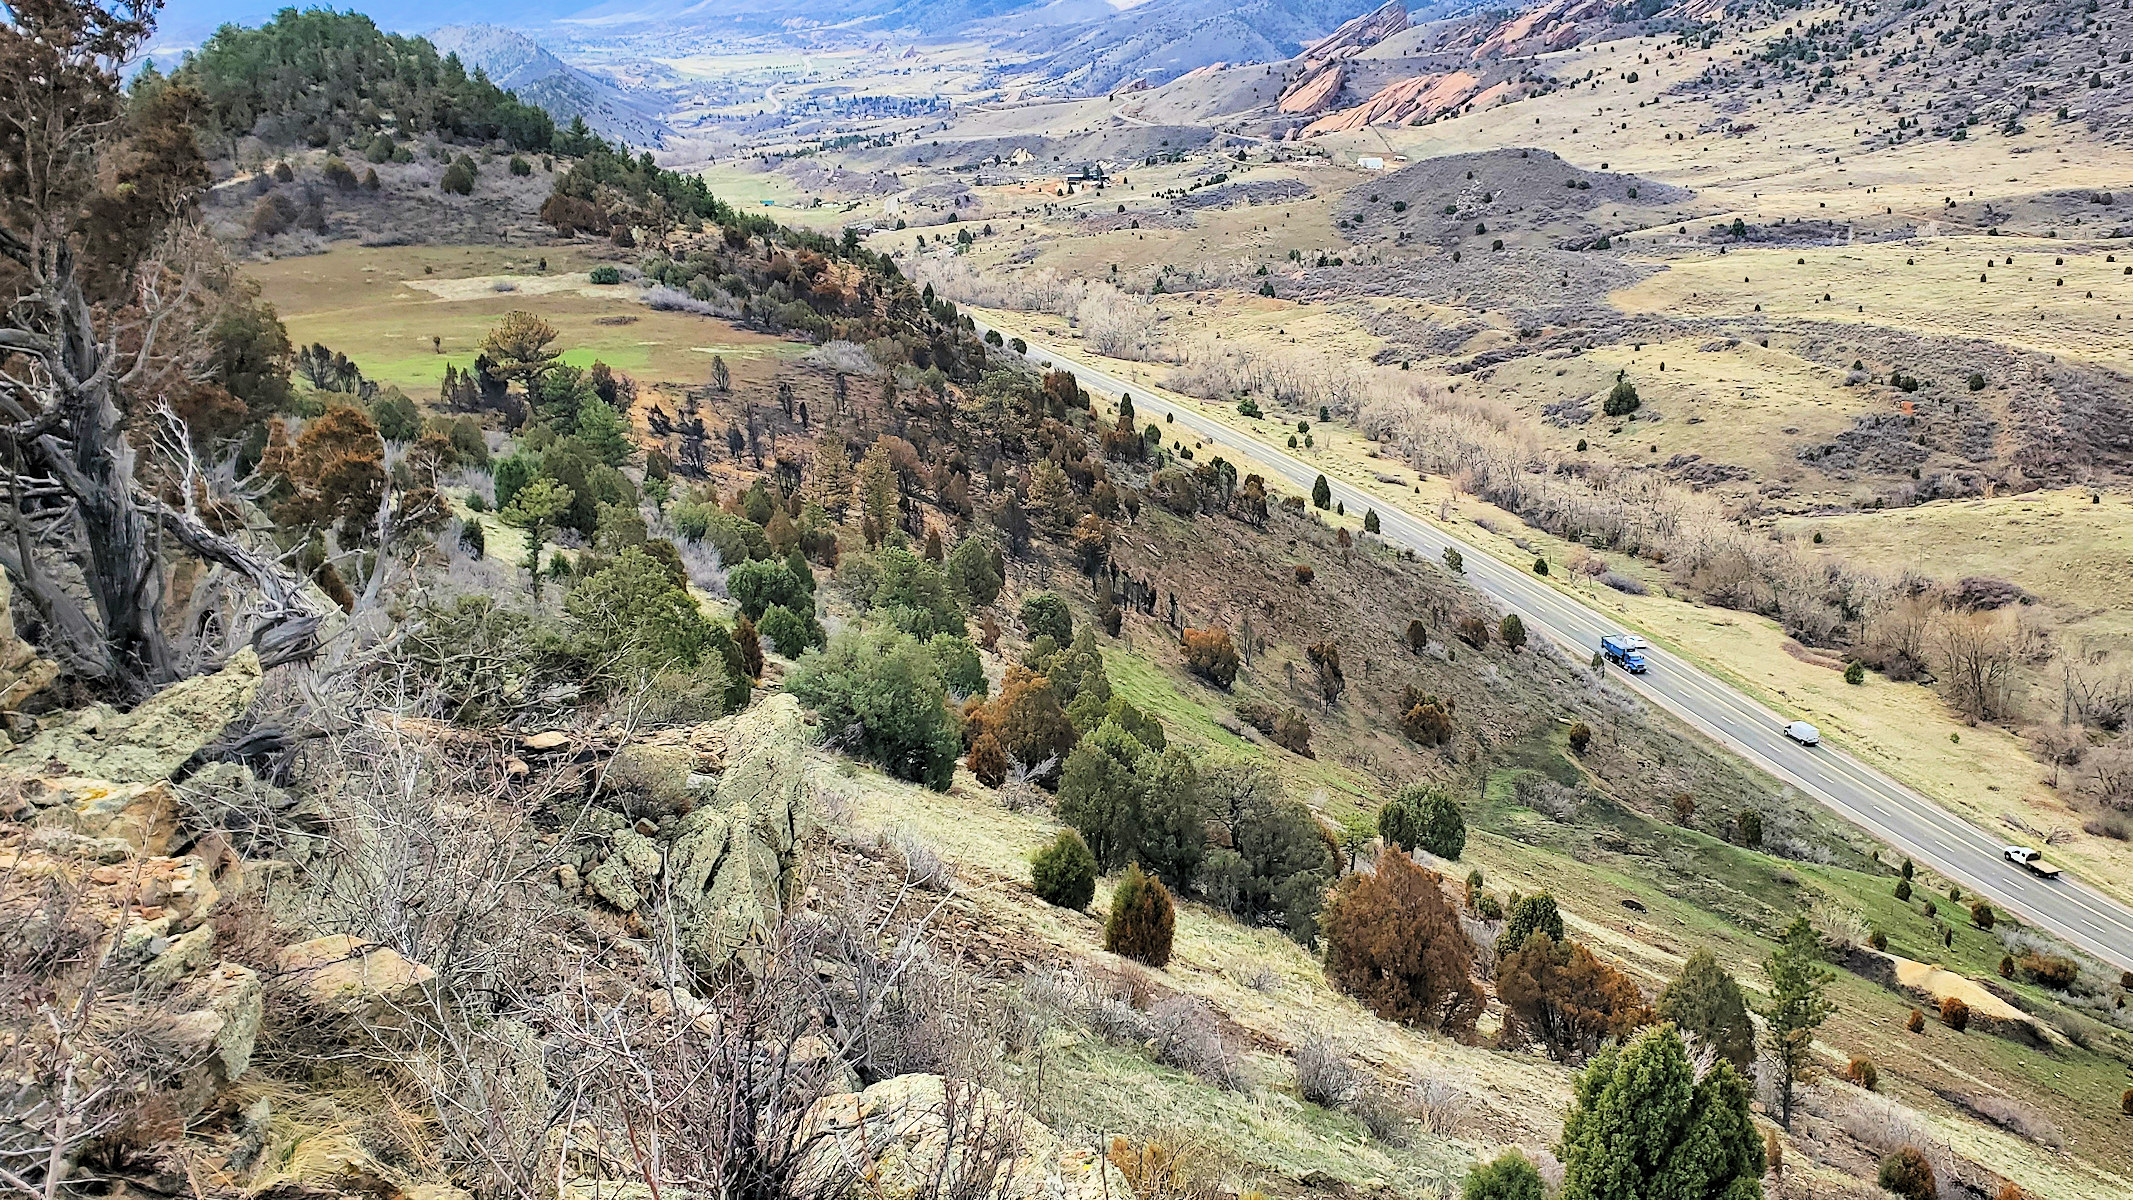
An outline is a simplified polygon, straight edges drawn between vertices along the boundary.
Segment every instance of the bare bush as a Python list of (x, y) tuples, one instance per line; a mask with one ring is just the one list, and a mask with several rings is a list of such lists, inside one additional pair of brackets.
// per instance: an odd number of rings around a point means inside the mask
[(734, 320), (744, 315), (744, 306), (732, 296), (715, 288), (704, 298), (700, 299), (690, 293), (664, 285), (656, 285), (644, 290), (640, 296), (641, 301), (656, 311), (675, 311)]
[(2133, 812), (2133, 732), (2087, 754), (2081, 772), (2082, 789), (2100, 804), (2119, 812)]
[(1153, 1034), (1153, 1027), (1148, 1017), (1121, 996), (1106, 994), (1091, 999), (1082, 1011), (1083, 1018), (1094, 1032), (1106, 1040), (1119, 1045), (1136, 1045), (1146, 1042)]
[(1947, 1143), (1933, 1135), (1930, 1128), (1918, 1114), (1901, 1103), (1877, 1092), (1849, 1091), (1834, 1119), (1835, 1125), (1878, 1157), (1906, 1147), (1918, 1149), (1932, 1166), (1937, 1179), (1952, 1184), (1966, 1177), (1962, 1161)]
[(1155, 312), (1152, 305), (1106, 287), (1092, 287), (1076, 308), (1073, 318), (1088, 346), (1097, 353), (1108, 357), (1145, 361), (1157, 355), (1159, 342)]
[(1856, 909), (1840, 904), (1831, 903), (1817, 906), (1809, 921), (1825, 944), (1839, 951), (1854, 949), (1866, 943), (1872, 931), (1865, 917)]
[(1375, 1080), (1366, 1080), (1360, 1087), (1357, 1095), (1347, 1106), (1349, 1112), (1360, 1121), (1373, 1139), (1394, 1146), (1405, 1145), (1408, 1139), (1409, 1116), (1398, 1096)]
[(2065, 1142), (2061, 1131), (2051, 1120), (2035, 1110), (2009, 1097), (2001, 1095), (1960, 1096), (1963, 1106), (1981, 1117), (2028, 1140), (2053, 1149), (2061, 1147)]
[(896, 855), (903, 865), (905, 881), (908, 885), (930, 891), (944, 893), (953, 891), (957, 880), (956, 868), (913, 831), (904, 826), (882, 832), (878, 839), (881, 849)]
[(1303, 1030), (1291, 1049), (1291, 1058), (1297, 1074), (1298, 1095), (1306, 1101), (1328, 1108), (1342, 1108), (1358, 1097), (1362, 1084), (1355, 1069), (1349, 1062), (1346, 1048), (1322, 1027)]
[(2008, 715), (2010, 680), (2022, 641), (2018, 623), (2002, 612), (1963, 610), (1942, 613), (1930, 630), (1929, 645), (1939, 667), (1940, 680), (1951, 704), (1974, 720), (1989, 721)]
[(1586, 798), (1582, 790), (1568, 787), (1540, 773), (1528, 771), (1520, 775), (1514, 786), (1514, 794), (1519, 804), (1565, 823), (1574, 820), (1583, 809)]
[(1147, 1013), (1157, 1060), (1224, 1088), (1237, 1089), (1244, 1086), (1236, 1056), (1222, 1035), (1215, 1012), (1204, 1000), (1180, 994), (1156, 1003)]
[(884, 368), (860, 344), (844, 340), (830, 340), (806, 354), (801, 361), (809, 365), (835, 372), (857, 375), (879, 375)]
[(692, 541), (681, 539), (675, 542), (679, 557), (691, 584), (714, 596), (722, 597), (726, 595), (726, 574), (717, 551), (709, 541)]
[(1460, 1128), (1462, 1115), (1472, 1106), (1473, 1099), (1463, 1088), (1418, 1069), (1411, 1077), (1408, 1092), (1408, 1101), (1417, 1121), (1431, 1134), (1441, 1137), (1455, 1136)]

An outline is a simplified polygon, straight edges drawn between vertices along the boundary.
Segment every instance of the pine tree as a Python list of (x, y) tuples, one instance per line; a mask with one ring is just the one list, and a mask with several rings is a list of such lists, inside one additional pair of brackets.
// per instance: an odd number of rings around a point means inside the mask
[(1463, 815), (1456, 799), (1442, 789), (1419, 784), (1409, 784), (1380, 810), (1376, 827), (1388, 843), (1404, 852), (1421, 849), (1441, 858), (1457, 860), (1463, 852), (1466, 836)]
[(1085, 909), (1093, 897), (1097, 868), (1096, 860), (1084, 841), (1073, 829), (1060, 830), (1053, 841), (1032, 856), (1032, 887), (1036, 894), (1048, 903), (1078, 911)]
[(1526, 938), (1537, 932), (1545, 932), (1558, 942), (1565, 938), (1565, 928), (1553, 896), (1544, 892), (1535, 895), (1522, 897), (1512, 906), (1504, 930), (1498, 939), (1497, 948), (1500, 957), (1507, 957), (1518, 949)]
[(1675, 979), (1662, 991), (1657, 1004), (1657, 1016), (1676, 1025), (1686, 1034), (1693, 1034), (1744, 1073), (1751, 1067), (1755, 1055), (1754, 1030), (1739, 984), (1721, 968), (1709, 950), (1698, 950), (1690, 956)]
[(1326, 477), (1320, 473), (1314, 483), (1312, 491), (1312, 503), (1315, 507), (1323, 510), (1331, 507), (1331, 497), (1330, 486)]
[(1760, 1179), (1765, 1166), (1764, 1143), (1752, 1120), (1747, 1085), (1729, 1063), (1720, 1062), (1699, 1082), (1676, 1029), (1663, 1025), (1643, 1033), (1625, 1047), (1600, 1050), (1575, 1082), (1572, 1109), (1564, 1123), (1560, 1149), (1566, 1175), (1557, 1200), (1761, 1200)]
[(864, 534), (870, 546), (878, 546), (897, 526), (898, 496), (894, 469), (887, 449), (879, 441), (869, 449), (861, 460), (858, 486)]
[(1771, 1002), (1760, 1012), (1767, 1022), (1766, 1047), (1775, 1064), (1781, 1123), (1790, 1129), (1798, 1086), (1814, 1079), (1815, 1069), (1812, 1048), (1814, 1033), (1834, 1008), (1824, 994), (1833, 973), (1825, 968), (1818, 938), (1805, 918), (1795, 918), (1783, 935), (1777, 949), (1763, 966), (1770, 983)]

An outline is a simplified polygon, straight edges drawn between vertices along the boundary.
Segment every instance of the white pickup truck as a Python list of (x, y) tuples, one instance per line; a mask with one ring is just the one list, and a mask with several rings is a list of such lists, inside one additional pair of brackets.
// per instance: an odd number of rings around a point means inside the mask
[(2046, 862), (2039, 851), (2023, 846), (2010, 845), (2003, 847), (2003, 857), (2027, 870), (2038, 877), (2049, 880), (2057, 878), (2061, 872), (2060, 868)]

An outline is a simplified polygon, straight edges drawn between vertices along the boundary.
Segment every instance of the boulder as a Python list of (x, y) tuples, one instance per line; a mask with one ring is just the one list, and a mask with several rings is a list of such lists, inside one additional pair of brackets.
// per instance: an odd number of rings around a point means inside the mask
[(338, 934), (318, 938), (285, 948), (279, 960), (282, 974), (293, 979), (305, 998), (315, 1005), (340, 1015), (367, 1020), (377, 1020), (398, 1009), (425, 1005), (424, 988), (436, 975), (427, 965), (407, 959), (392, 949), (349, 935)]
[(201, 1050), (220, 1081), (234, 1081), (247, 1069), (256, 1044), (264, 1010), (264, 989), (256, 972), (239, 964), (224, 962), (192, 980), (174, 1001), (175, 1025), (182, 1039)]
[(103, 778), (69, 774), (31, 774), (8, 777), (4, 768), (0, 768), (0, 787), (10, 787), (22, 813), (35, 825), (52, 828), (97, 842), (122, 842), (135, 854), (162, 856), (169, 851), (180, 827), (177, 796), (168, 781), (112, 782)]
[(643, 902), (642, 889), (657, 878), (662, 862), (662, 852), (657, 844), (634, 829), (626, 827), (612, 834), (609, 856), (588, 874), (587, 879), (597, 894), (621, 911), (633, 913)]
[(713, 797), (674, 823), (666, 864), (667, 894), (683, 952), (694, 970), (711, 976), (738, 958), (752, 968), (747, 950), (759, 932), (771, 926), (794, 899), (797, 850), (817, 829), (818, 817), (808, 785), (804, 759), (807, 734), (796, 699), (777, 694), (732, 720), (728, 730), (726, 767)]
[(1134, 1195), (1122, 1172), (1092, 1148), (1068, 1146), (1037, 1119), (989, 1090), (927, 1074), (910, 1074), (885, 1080), (859, 1092), (825, 1096), (809, 1110), (804, 1136), (812, 1140), (806, 1170), (855, 1170), (875, 1195), (945, 1194), (988, 1195), (1004, 1200), (1113, 1200)]
[(169, 940), (144, 968), (143, 980), (152, 987), (167, 988), (213, 960), (215, 933), (212, 925), (203, 925)]
[[(4, 572), (0, 572), (0, 714), (12, 714), (26, 701), (49, 685), (59, 675), (59, 666), (53, 661), (39, 656), (34, 648), (17, 636), (11, 614), (11, 585)], [(5, 734), (0, 734), (0, 747), (8, 744)]]
[(219, 672), (182, 680), (124, 714), (100, 705), (58, 717), (0, 759), (0, 773), (23, 775), (67, 774), (122, 784), (146, 784), (166, 780), (250, 706), (260, 685), (261, 669), (257, 654), (248, 647), (234, 655)]

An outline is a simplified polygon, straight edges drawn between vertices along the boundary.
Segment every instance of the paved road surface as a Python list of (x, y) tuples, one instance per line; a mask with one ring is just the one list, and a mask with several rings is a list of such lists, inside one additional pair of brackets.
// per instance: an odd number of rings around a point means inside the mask
[[(1788, 781), (1891, 846), (1941, 874), (2122, 969), (2133, 969), (2133, 910), (2070, 879), (2046, 882), (2001, 858), (2002, 838), (1944, 810), (1928, 799), (1827, 744), (1811, 749), (1795, 745), (1782, 734), (1785, 719), (1702, 670), (1654, 649), (1646, 653), (1648, 672), (1639, 678), (1615, 671), (1615, 677), (1771, 774)], [(1447, 546), (1460, 548), (1468, 581), (1522, 618), (1529, 630), (1550, 636), (1581, 660), (1595, 651), (1601, 634), (1618, 630), (1620, 624), (1573, 597), (1405, 512), (1380, 508), (1382, 536), (1436, 560)], [(1111, 396), (1131, 392), (1138, 412), (1163, 412), (1210, 441), (1243, 448), (1298, 490), (1308, 493), (1319, 471), (1269, 443), (1246, 437), (1192, 410), (1169, 403), (1146, 388), (1090, 366), (1050, 346), (1030, 342), (1030, 358), (1073, 371), (1086, 389)], [(1329, 479), (1334, 497), (1355, 509), (1385, 501)]]

